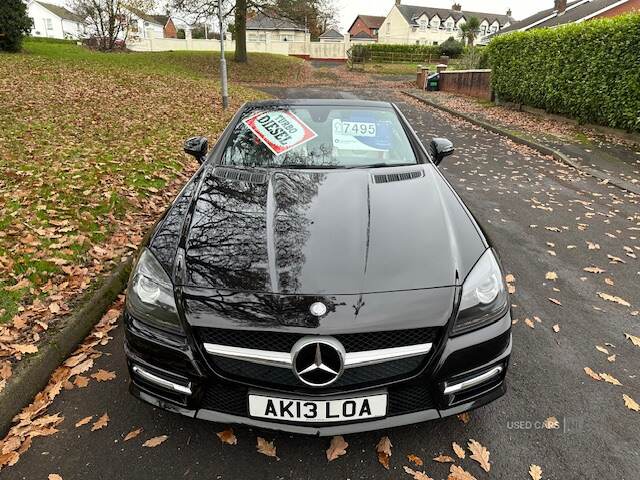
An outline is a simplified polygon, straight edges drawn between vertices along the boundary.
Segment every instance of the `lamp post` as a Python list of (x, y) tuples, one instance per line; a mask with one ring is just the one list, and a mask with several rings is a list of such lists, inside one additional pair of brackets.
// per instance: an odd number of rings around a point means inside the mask
[(219, 17), (220, 27), (220, 42), (221, 48), (220, 71), (221, 79), (222, 99), (223, 109), (227, 109), (229, 105), (228, 91), (227, 78), (227, 68), (225, 56), (225, 36), (223, 16), (222, 5), (222, 0), (218, 0)]

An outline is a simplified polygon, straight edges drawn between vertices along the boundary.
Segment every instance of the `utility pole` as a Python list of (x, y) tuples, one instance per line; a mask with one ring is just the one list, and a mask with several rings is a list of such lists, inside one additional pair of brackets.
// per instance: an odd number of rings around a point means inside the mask
[(221, 79), (222, 97), (223, 109), (227, 109), (229, 105), (228, 91), (227, 78), (227, 67), (225, 55), (225, 33), (223, 15), (222, 4), (222, 0), (218, 0), (219, 17), (220, 27), (220, 42), (221, 48), (220, 71)]

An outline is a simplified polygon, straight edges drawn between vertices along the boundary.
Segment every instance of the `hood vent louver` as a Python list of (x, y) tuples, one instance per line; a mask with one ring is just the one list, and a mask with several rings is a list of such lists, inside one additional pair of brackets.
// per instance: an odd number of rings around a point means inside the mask
[(397, 182), (410, 180), (422, 177), (424, 172), (421, 169), (412, 171), (397, 173), (377, 174), (373, 175), (374, 183), (379, 184)]
[(263, 172), (255, 172), (244, 170), (229, 168), (215, 168), (214, 173), (214, 177), (221, 178), (232, 181), (243, 182), (254, 184), (263, 184), (267, 182), (267, 175)]

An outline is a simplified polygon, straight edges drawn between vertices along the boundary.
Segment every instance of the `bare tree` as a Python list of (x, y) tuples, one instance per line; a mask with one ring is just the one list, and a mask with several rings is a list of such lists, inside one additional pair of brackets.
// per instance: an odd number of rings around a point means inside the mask
[(148, 13), (154, 6), (154, 0), (70, 0), (70, 6), (80, 17), (85, 18), (89, 25), (91, 31), (91, 35), (96, 39), (98, 49), (105, 51), (113, 50), (116, 46), (119, 39), (125, 41), (127, 37), (129, 27), (132, 17), (132, 13), (127, 7), (133, 7)]

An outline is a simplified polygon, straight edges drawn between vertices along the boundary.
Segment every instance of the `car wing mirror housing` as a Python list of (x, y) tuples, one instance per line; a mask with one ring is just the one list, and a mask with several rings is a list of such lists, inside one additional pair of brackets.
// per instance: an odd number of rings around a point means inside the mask
[(185, 141), (184, 146), (184, 152), (195, 157), (197, 161), (201, 164), (204, 162), (206, 155), (208, 151), (208, 140), (206, 137), (196, 136), (189, 139)]
[(434, 163), (438, 166), (444, 158), (453, 154), (455, 150), (452, 142), (445, 138), (434, 138), (431, 142), (431, 147), (434, 159)]

